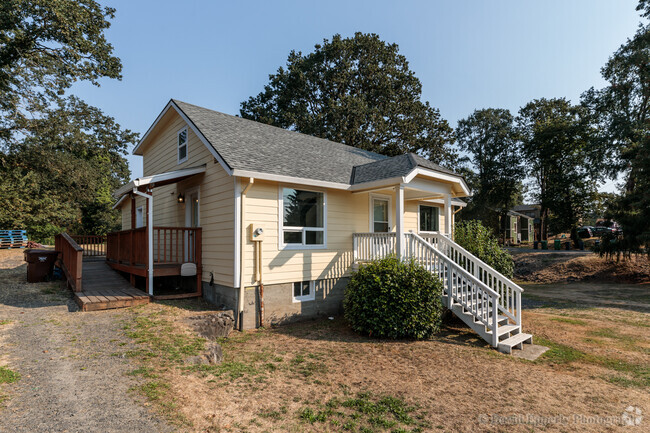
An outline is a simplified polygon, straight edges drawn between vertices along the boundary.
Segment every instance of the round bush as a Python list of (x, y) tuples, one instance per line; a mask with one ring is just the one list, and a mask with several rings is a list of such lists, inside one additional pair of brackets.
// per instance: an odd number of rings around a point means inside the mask
[(346, 289), (344, 301), (344, 311), (345, 317), (355, 331), (370, 336), (396, 339), (407, 338), (424, 339), (439, 331), (443, 309), (441, 301), (442, 285), (441, 281), (414, 261), (402, 261), (395, 257), (389, 257), (360, 266), (359, 270), (352, 275)]

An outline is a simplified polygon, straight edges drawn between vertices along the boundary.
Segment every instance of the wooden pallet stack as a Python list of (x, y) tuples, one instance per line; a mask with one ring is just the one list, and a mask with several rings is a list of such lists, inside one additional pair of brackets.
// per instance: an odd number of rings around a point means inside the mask
[(28, 241), (27, 235), (25, 230), (0, 230), (0, 249), (24, 248), (27, 247)]

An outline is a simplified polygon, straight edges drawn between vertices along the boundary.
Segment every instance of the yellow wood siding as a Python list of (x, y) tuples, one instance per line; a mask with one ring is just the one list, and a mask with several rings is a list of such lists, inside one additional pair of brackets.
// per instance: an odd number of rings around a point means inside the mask
[[(273, 284), (309, 280), (336, 278), (348, 275), (352, 263), (353, 233), (365, 233), (370, 231), (370, 196), (378, 195), (391, 197), (391, 231), (395, 231), (395, 190), (384, 190), (373, 193), (354, 194), (346, 191), (321, 189), (303, 186), (260, 181), (256, 180), (245, 197), (245, 215), (243, 227), (246, 239), (243, 244), (244, 252), (244, 285), (250, 286), (255, 284), (256, 263), (255, 258), (254, 242), (249, 241), (248, 231), (251, 225), (264, 229), (264, 240), (262, 244), (262, 279), (265, 284)], [(326, 249), (281, 249), (279, 244), (280, 188), (285, 186), (306, 190), (319, 190), (326, 193), (327, 207), (327, 222)], [(412, 230), (417, 232), (417, 223), (418, 201), (406, 201), (404, 226), (405, 232)], [(440, 229), (444, 229), (444, 206), (427, 202), (426, 204), (440, 207)]]
[[(186, 226), (185, 213), (185, 205), (178, 203), (177, 196), (190, 190), (198, 187), (200, 200), (199, 207), (199, 219), (202, 229), (203, 281), (209, 281), (212, 271), (215, 283), (232, 287), (234, 283), (234, 226), (234, 179), (228, 175), (195, 133), (174, 110), (170, 110), (160, 121), (147, 145), (143, 150), (143, 175), (147, 176), (206, 164), (206, 172), (175, 184), (159, 187), (153, 190), (154, 226)], [(188, 126), (188, 160), (178, 165), (177, 150), (177, 134), (184, 126)], [(122, 206), (123, 229), (130, 228), (130, 199), (128, 204)]]

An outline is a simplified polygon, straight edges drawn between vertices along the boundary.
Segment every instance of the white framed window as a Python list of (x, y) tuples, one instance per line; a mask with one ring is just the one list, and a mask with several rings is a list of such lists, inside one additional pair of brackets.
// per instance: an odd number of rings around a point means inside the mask
[(279, 187), (279, 249), (321, 249), (326, 247), (327, 204), (325, 192), (299, 189), (287, 187)]
[(440, 209), (439, 207), (420, 204), (418, 214), (418, 226), (419, 232), (439, 232)]
[(310, 301), (315, 299), (315, 281), (301, 281), (299, 282), (294, 282), (292, 289), (292, 298), (294, 303), (299, 302)]
[(141, 206), (136, 208), (135, 213), (136, 219), (135, 224), (135, 228), (139, 228), (144, 226), (144, 219), (143, 206)]
[(178, 165), (188, 160), (188, 131), (187, 126), (178, 131), (177, 136), (177, 155)]
[(392, 214), (391, 210), (392, 208), (391, 203), (392, 201), (390, 196), (377, 194), (370, 194), (370, 224), (369, 231), (379, 233), (392, 231)]

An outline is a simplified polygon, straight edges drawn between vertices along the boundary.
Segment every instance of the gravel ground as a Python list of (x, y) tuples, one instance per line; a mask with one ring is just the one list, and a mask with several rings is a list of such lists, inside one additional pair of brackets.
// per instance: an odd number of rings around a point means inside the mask
[(130, 344), (121, 331), (122, 320), (130, 312), (122, 310), (83, 313), (79, 312), (68, 291), (61, 289), (59, 283), (26, 284), (25, 279), (25, 264), (19, 265), (23, 253), (0, 251), (0, 323), (9, 322), (0, 326), (0, 365), (7, 366), (22, 376), (16, 383), (0, 385), (0, 393), (8, 398), (0, 406), (0, 432), (165, 432), (174, 430), (154, 415), (129, 389), (138, 384), (138, 380), (126, 374), (136, 368), (124, 355)]

